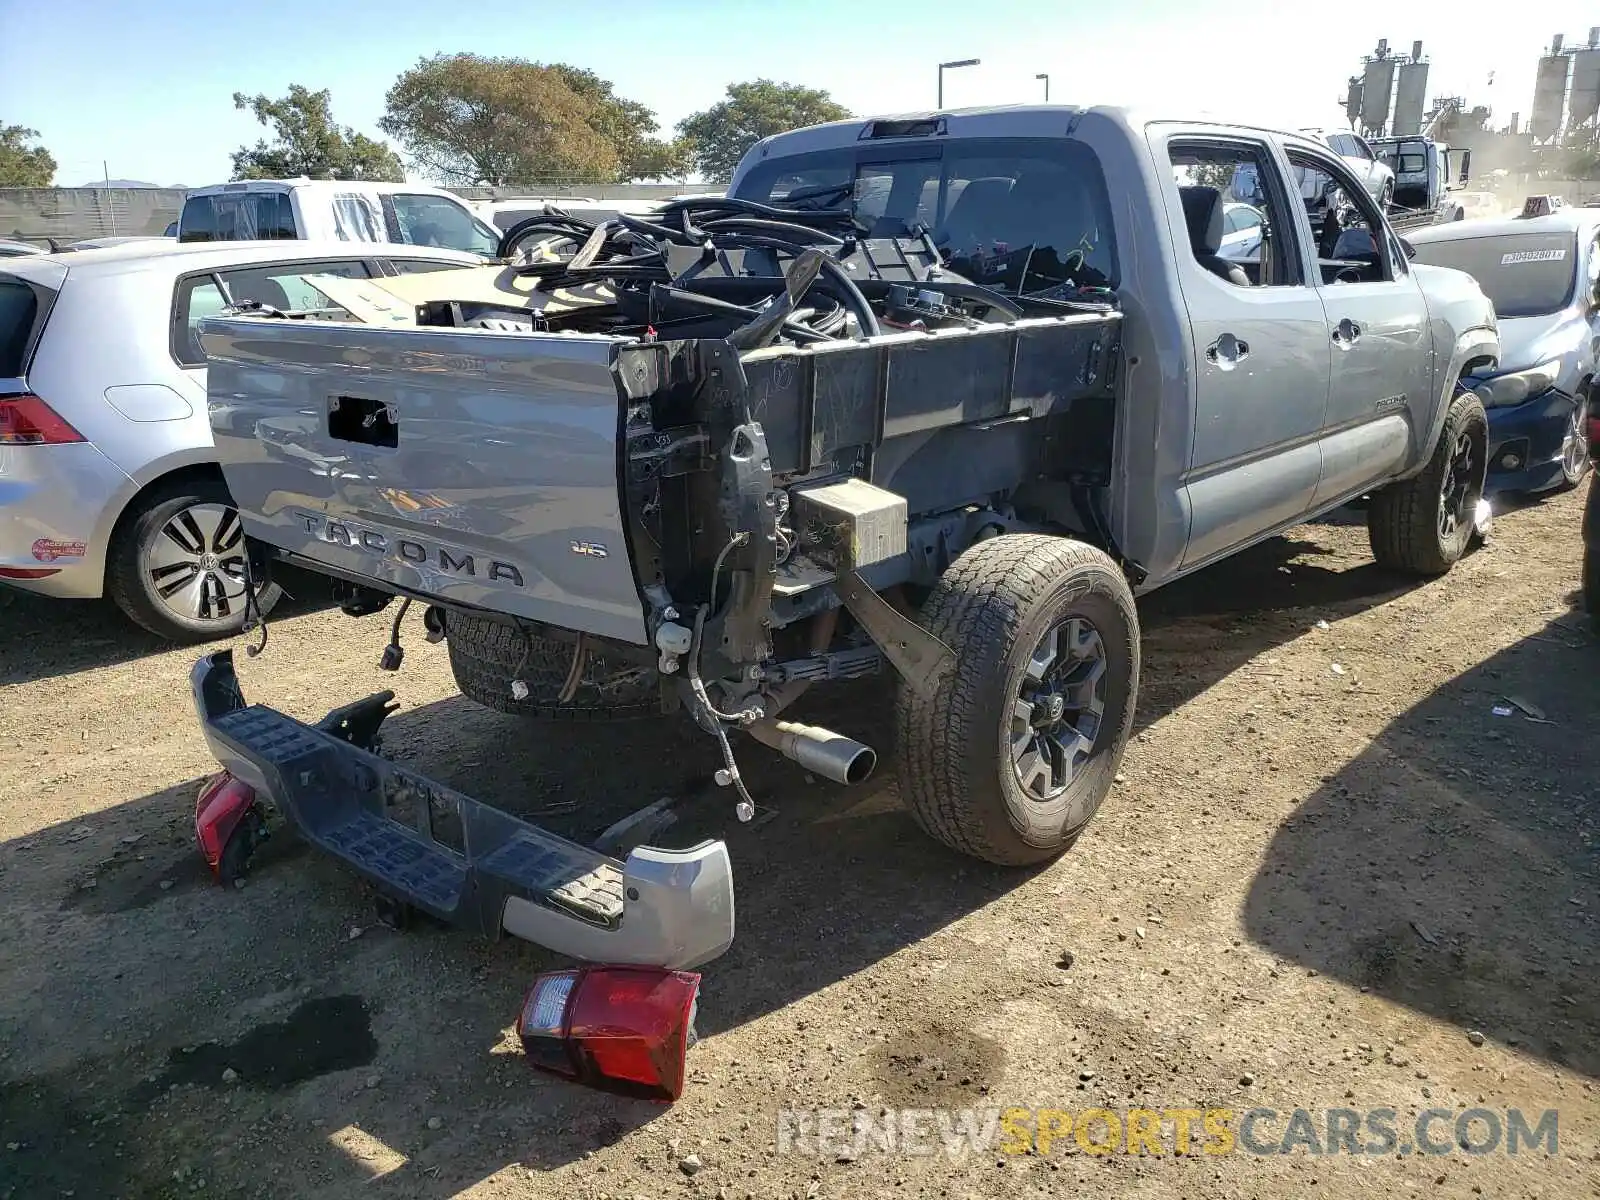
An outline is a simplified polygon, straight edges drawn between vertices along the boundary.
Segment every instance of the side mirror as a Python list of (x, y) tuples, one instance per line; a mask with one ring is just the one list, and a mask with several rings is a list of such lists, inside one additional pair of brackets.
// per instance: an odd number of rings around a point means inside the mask
[(1459, 178), (1459, 183), (1464, 185), (1469, 181), (1471, 157), (1472, 153), (1470, 150), (1463, 150), (1461, 154), (1461, 168)]
[(1406, 239), (1400, 237), (1399, 241), (1402, 249), (1405, 255), (1408, 260), (1414, 260), (1417, 253), (1415, 246)]

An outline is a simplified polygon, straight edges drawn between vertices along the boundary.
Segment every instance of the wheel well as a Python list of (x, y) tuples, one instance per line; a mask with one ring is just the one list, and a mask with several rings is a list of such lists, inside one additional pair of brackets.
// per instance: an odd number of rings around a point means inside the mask
[(1475, 373), (1482, 368), (1492, 368), (1497, 360), (1491, 356), (1480, 356), (1464, 363), (1458, 376), (1458, 380), (1464, 379)]
[(219, 465), (214, 463), (195, 463), (176, 468), (146, 483), (124, 504), (113, 525), (107, 540), (107, 554), (105, 570), (109, 570), (110, 564), (109, 548), (115, 541), (128, 521), (134, 518), (143, 506), (144, 501), (153, 493), (179, 483), (194, 481), (213, 481), (226, 484)]

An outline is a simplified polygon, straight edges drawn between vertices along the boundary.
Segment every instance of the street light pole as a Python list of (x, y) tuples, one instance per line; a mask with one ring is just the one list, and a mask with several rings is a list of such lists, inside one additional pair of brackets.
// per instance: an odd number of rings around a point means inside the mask
[(938, 71), (937, 107), (942, 110), (944, 106), (943, 99), (943, 76), (945, 70), (980, 65), (980, 60), (976, 58), (939, 63)]
[(1042, 80), (1044, 84), (1044, 102), (1049, 103), (1049, 77), (1048, 73), (1039, 73), (1034, 77), (1038, 80)]

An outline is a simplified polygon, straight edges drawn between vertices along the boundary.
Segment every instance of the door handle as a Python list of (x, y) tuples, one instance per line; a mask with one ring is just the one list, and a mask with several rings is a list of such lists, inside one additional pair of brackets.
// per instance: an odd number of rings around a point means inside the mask
[(1331, 334), (1334, 343), (1344, 349), (1349, 349), (1362, 335), (1362, 326), (1346, 317), (1340, 321)]
[(1250, 350), (1248, 344), (1231, 333), (1224, 333), (1209, 346), (1205, 353), (1207, 361), (1223, 370), (1230, 370), (1249, 355)]

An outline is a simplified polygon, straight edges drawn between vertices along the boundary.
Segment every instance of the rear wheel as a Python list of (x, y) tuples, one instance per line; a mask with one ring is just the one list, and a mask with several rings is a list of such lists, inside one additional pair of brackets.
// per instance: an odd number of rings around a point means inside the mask
[[(585, 651), (583, 669), (568, 699), (562, 699), (577, 648), (575, 643), (534, 636), (506, 623), (451, 612), (446, 621), (447, 648), (454, 678), (461, 693), (475, 702), (501, 712), (552, 720), (626, 720), (658, 715), (661, 709), (657, 676), (653, 668), (612, 660), (593, 650)], [(526, 694), (519, 698), (513, 684), (519, 680), (526, 686)]]
[(1120, 570), (1104, 553), (1082, 543), (1041, 535), (1004, 535), (978, 543), (959, 557), (935, 586), (923, 610), (927, 628), (955, 651), (956, 663), (929, 697), (902, 683), (897, 706), (901, 790), (913, 817), (924, 831), (955, 850), (992, 863), (1018, 865), (1046, 861), (1067, 850), (1098, 809), (1111, 784), (1131, 730), (1139, 673), (1138, 623), (1131, 592)]
[[(135, 622), (158, 636), (180, 642), (199, 642), (232, 636), (241, 630), (246, 620), (246, 539), (227, 487), (217, 480), (191, 479), (160, 486), (140, 498), (119, 524), (108, 550), (106, 585), (108, 596)], [(263, 615), (276, 603), (281, 591), (268, 581), (258, 587), (258, 608)]]
[(1373, 494), (1368, 511), (1369, 538), (1376, 560), (1383, 566), (1423, 576), (1443, 575), (1464, 555), (1473, 535), (1477, 504), (1482, 499), (1487, 470), (1488, 425), (1480, 399), (1465, 391), (1454, 398), (1426, 469), (1414, 477), (1388, 486)]

